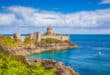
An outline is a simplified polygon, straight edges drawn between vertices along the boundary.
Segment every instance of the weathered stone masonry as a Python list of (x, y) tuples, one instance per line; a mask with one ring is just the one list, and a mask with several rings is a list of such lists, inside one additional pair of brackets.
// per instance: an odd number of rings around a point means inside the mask
[[(50, 38), (54, 39), (63, 40), (61, 41), (69, 40), (69, 36), (68, 35), (64, 35), (58, 34), (54, 32), (52, 27), (50, 26), (47, 27), (47, 32), (43, 34), (42, 34), (39, 32), (35, 32), (31, 34), (28, 35), (30, 39), (34, 39), (38, 41), (41, 41), (41, 39), (45, 39)], [(23, 42), (25, 38), (25, 36), (20, 36), (20, 34), (19, 33), (15, 33), (13, 36), (14, 39), (18, 40)], [(27, 37), (27, 36), (26, 35), (26, 37)]]

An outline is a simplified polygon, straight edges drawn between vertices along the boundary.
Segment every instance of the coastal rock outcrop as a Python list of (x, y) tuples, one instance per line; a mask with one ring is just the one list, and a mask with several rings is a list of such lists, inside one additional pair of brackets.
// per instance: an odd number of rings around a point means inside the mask
[[(28, 64), (32, 65), (37, 62), (39, 62), (47, 69), (54, 69), (52, 68), (56, 69), (55, 75), (77, 75), (77, 73), (72, 70), (73, 69), (69, 67), (65, 67), (62, 62), (58, 62), (54, 60), (41, 60), (41, 59), (39, 60), (26, 60), (27, 59), (27, 54), (28, 55), (35, 53), (40, 53), (48, 51), (63, 50), (65, 50), (71, 48), (77, 48), (79, 47), (75, 44), (71, 43), (70, 39), (68, 35), (64, 35), (58, 34), (53, 31), (52, 27), (48, 27), (47, 30), (47, 32), (46, 33), (42, 35), (38, 32), (33, 33), (27, 36), (22, 36), (18, 33), (15, 33), (12, 38), (12, 35), (11, 37), (9, 36), (4, 36), (0, 35), (0, 49), (7, 53), (9, 53), (17, 58), (17, 56), (20, 60), (24, 62), (25, 61), (25, 59), (27, 63), (28, 61)], [(23, 56), (24, 57), (26, 57), (26, 58), (19, 58)]]
[(26, 56), (30, 54), (36, 53), (40, 53), (48, 51), (61, 50), (65, 50), (71, 48), (76, 48), (79, 46), (75, 45), (74, 45), (66, 43), (61, 43), (63, 44), (49, 44), (42, 46), (36, 47), (36, 48), (28, 46), (30, 47), (27, 46), (25, 47), (20, 46), (22, 47), (18, 46), (20, 47), (12, 47), (1, 44), (0, 43), (0, 48), (5, 51), (11, 53), (13, 55), (19, 55)]
[[(24, 57), (23, 52), (24, 54), (31, 54), (29, 53), (24, 52), (21, 50), (20, 53), (18, 49), (18, 54), (19, 52), (18, 56), (16, 53), (17, 51), (14, 50), (14, 49), (7, 46), (1, 45), (0, 43), (0, 50), (1, 48), (4, 52), (8, 53), (7, 52), (17, 57), (18, 60), (25, 62), (26, 60), (26, 63), (30, 64), (28, 65), (33, 65), (38, 62), (40, 62), (48, 71), (48, 69), (52, 69), (52, 68), (56, 69), (55, 74), (56, 75), (78, 75), (72, 68), (64, 66), (65, 65), (61, 62), (58, 62), (54, 60), (45, 60), (47, 59), (41, 60), (42, 59), (34, 60), (30, 60), (26, 58), (20, 58), (20, 57)], [(17, 50), (17, 49), (16, 48), (16, 50)], [(24, 51), (25, 51), (25, 50), (24, 49)], [(20, 54), (20, 55), (19, 56), (19, 54)], [(22, 56), (22, 55), (23, 55), (23, 56)]]
[[(47, 51), (58, 50), (62, 50), (70, 48), (76, 48), (79, 46), (75, 45), (68, 43), (63, 43), (59, 44), (61, 43), (57, 44), (47, 44), (43, 46), (40, 46), (36, 48), (30, 47), (22, 47), (24, 46), (12, 47), (8, 46), (1, 43), (0, 44), (0, 49), (7, 53), (9, 53), (13, 55), (14, 56), (18, 56), (18, 59), (20, 56), (24, 56), (23, 57), (33, 53), (39, 53)], [(65, 65), (61, 62), (58, 62), (54, 60), (45, 60), (47, 59), (41, 60), (42, 59), (38, 60), (26, 60), (26, 62), (28, 62), (29, 65), (33, 65), (34, 63), (39, 62), (47, 69), (50, 69), (55, 68), (56, 69), (55, 74), (56, 75), (78, 75), (72, 68), (64, 66)], [(24, 59), (22, 59), (23, 63), (25, 60), (26, 59), (28, 58), (26, 58)], [(20, 59), (21, 61), (21, 57)]]
[(52, 69), (52, 68), (56, 69), (55, 75), (79, 75), (70, 67), (66, 67), (62, 62), (58, 62), (54, 60), (49, 60), (45, 59), (43, 60), (40, 59), (36, 60), (28, 60), (28, 63), (31, 65), (33, 65), (38, 62), (42, 63), (43, 66), (47, 69)]
[(70, 39), (69, 35), (65, 35), (59, 34), (54, 32), (52, 27), (50, 25), (47, 29), (47, 32), (42, 35), (38, 32), (33, 33), (27, 36), (21, 36), (20, 33), (16, 33), (12, 36), (6, 36), (0, 35), (0, 48), (1, 48), (5, 51), (6, 51), (12, 54), (13, 55), (19, 55), (26, 56), (30, 54), (36, 53), (40, 53), (48, 51), (61, 50), (65, 50), (71, 48), (78, 48), (78, 46), (70, 41)]

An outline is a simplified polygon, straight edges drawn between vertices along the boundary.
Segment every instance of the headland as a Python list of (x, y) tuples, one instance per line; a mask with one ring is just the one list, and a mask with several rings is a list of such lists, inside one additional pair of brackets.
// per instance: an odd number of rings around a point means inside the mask
[(20, 59), (20, 61), (25, 62), (32, 66), (36, 64), (37, 63), (41, 63), (44, 67), (47, 70), (51, 69), (55, 69), (55, 71), (54, 75), (77, 75), (77, 74), (72, 68), (64, 66), (62, 62), (58, 62), (54, 60), (49, 60), (45, 59), (41, 60), (42, 59), (32, 60), (28, 59), (27, 56), (28, 55), (36, 53), (39, 53), (47, 51), (61, 50), (65, 50), (71, 48), (77, 48), (79, 47), (75, 44), (73, 42), (72, 44), (68, 35), (64, 35), (58, 34), (54, 32), (52, 27), (50, 26), (49, 26), (46, 33), (42, 34), (38, 32), (33, 33), (28, 35), (29, 36), (22, 36), (18, 33), (13, 34), (13, 36), (6, 36), (0, 35), (0, 50), (2, 50), (2, 52), (10, 54), (16, 58), (16, 59)]
[[(14, 33), (13, 36), (9, 37), (5, 36), (0, 36), (1, 37), (0, 48), (1, 48), (6, 51), (7, 51), (13, 55), (19, 55), (26, 56), (30, 54), (37, 53), (45, 52), (48, 51), (61, 50), (65, 50), (71, 48), (76, 48), (79, 46), (75, 45), (77, 44), (71, 43), (69, 35), (62, 35), (54, 32), (52, 27), (50, 25), (47, 29), (47, 32), (43, 34), (39, 33), (40, 32), (36, 32), (26, 35), (28, 36), (21, 36), (20, 33)], [(4, 41), (1, 39), (4, 38)]]

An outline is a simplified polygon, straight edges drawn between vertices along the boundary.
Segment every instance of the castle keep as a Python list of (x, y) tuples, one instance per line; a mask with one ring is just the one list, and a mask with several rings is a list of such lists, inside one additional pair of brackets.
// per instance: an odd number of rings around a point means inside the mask
[[(32, 39), (39, 41), (41, 41), (41, 39), (45, 39), (50, 38), (60, 40), (62, 41), (69, 40), (69, 36), (68, 35), (64, 35), (58, 34), (54, 32), (52, 27), (50, 26), (47, 27), (47, 32), (43, 34), (39, 33), (40, 32), (35, 32), (33, 33), (28, 35), (29, 38)], [(25, 37), (25, 36), (20, 36), (20, 34), (19, 33), (15, 33), (13, 36), (13, 38), (17, 40), (24, 41)], [(28, 36), (26, 36), (26, 37), (27, 37)]]

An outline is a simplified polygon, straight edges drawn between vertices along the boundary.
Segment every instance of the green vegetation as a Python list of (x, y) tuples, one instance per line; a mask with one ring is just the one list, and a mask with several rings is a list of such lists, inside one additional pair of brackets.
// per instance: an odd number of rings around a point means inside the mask
[(17, 46), (17, 42), (15, 40), (8, 36), (0, 36), (0, 43), (8, 46), (15, 47)]
[[(6, 52), (3, 52), (1, 49), (0, 51), (0, 75), (54, 75), (55, 70), (53, 69), (46, 70), (41, 64), (42, 63), (36, 63), (36, 65), (32, 66), (28, 65), (24, 57), (22, 56), (17, 56), (15, 57), (11, 55)], [(8, 36), (0, 36), (0, 44), (6, 45), (11, 47), (15, 47), (20, 43), (16, 43), (18, 42), (16, 41), (10, 37)], [(24, 44), (30, 44), (34, 43), (34, 40), (31, 40), (31, 39), (27, 37), (28, 38), (25, 38)]]
[(30, 37), (26, 37), (24, 41), (25, 46), (26, 45), (30, 45), (34, 43), (34, 40), (29, 38)]
[(43, 45), (55, 43), (69, 43), (70, 45), (71, 42), (67, 40), (64, 41), (56, 39), (50, 38), (46, 38), (48, 39), (43, 39), (38, 43), (42, 45)]
[(47, 44), (58, 43), (62, 43), (62, 41), (60, 40), (49, 38), (45, 39), (42, 39), (40, 42), (40, 44)]
[(22, 62), (18, 60), (14, 57), (12, 55), (8, 54), (5, 53), (0, 50), (0, 75), (54, 75), (54, 71), (56, 70), (52, 69), (47, 70), (40, 64), (42, 63), (36, 63), (36, 65), (35, 66), (31, 66), (27, 64), (23, 63)]
[(66, 43), (70, 43), (68, 44), (72, 43), (68, 40), (63, 41)]
[(26, 37), (23, 43), (21, 43), (12, 38), (8, 36), (0, 36), (0, 43), (8, 46), (15, 47), (20, 44), (21, 46), (21, 44), (24, 45), (31, 45), (35, 43), (38, 44), (38, 43), (42, 45), (50, 44), (55, 43), (62, 43), (67, 42), (65, 43), (70, 43), (70, 41), (66, 40), (68, 41), (63, 41), (56, 39), (49, 38), (45, 39), (43, 39), (39, 42), (35, 41), (36, 40), (31, 39), (28, 37)]

